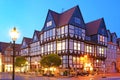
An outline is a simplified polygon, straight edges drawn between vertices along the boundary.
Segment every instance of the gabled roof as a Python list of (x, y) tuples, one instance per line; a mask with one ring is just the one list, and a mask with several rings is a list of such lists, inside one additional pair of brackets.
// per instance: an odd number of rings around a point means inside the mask
[(100, 24), (103, 19), (104, 18), (100, 18), (100, 19), (90, 22), (86, 24), (86, 31), (87, 35), (92, 35), (97, 34)]
[(64, 12), (60, 13), (54, 12), (56, 11), (49, 10), (48, 13), (50, 12), (55, 22), (56, 26), (62, 26), (69, 23), (69, 21), (71, 18), (76, 8), (78, 8), (78, 6), (76, 6)]
[[(13, 48), (12, 47), (12, 43), (11, 42), (9, 43), (4, 42), (0, 42), (0, 52), (2, 52), (2, 54), (3, 54), (5, 50), (9, 47)], [(22, 45), (18, 44), (15, 44), (15, 49), (16, 51), (20, 51), (20, 46)]]
[(2, 52), (2, 54), (9, 45), (10, 47), (10, 43), (2, 42), (0, 42), (0, 52)]
[(49, 11), (53, 17), (54, 21), (55, 21), (55, 25), (56, 25), (60, 22), (59, 21), (60, 14), (54, 11), (50, 10)]
[(24, 37), (24, 39), (27, 45), (28, 44), (32, 42), (32, 39), (27, 37)]
[(38, 38), (39, 39), (40, 39), (40, 35), (39, 37), (40, 31), (36, 30), (35, 30), (34, 34), (35, 32)]
[(15, 47), (16, 49), (15, 50), (20, 52), (21, 44), (16, 44)]
[[(32, 44), (32, 39), (27, 37), (23, 37), (22, 44), (21, 43), (21, 48), (24, 48), (28, 47), (31, 42)], [(23, 45), (23, 42), (25, 42), (26, 46)], [(23, 46), (24, 46), (25, 47), (23, 47)]]
[(116, 33), (114, 32), (110, 34), (113, 36), (115, 35), (117, 37)]
[(60, 15), (59, 22), (58, 26), (61, 26), (69, 23), (69, 21), (73, 14), (76, 8), (78, 8), (78, 6), (76, 6), (66, 11), (61, 14)]

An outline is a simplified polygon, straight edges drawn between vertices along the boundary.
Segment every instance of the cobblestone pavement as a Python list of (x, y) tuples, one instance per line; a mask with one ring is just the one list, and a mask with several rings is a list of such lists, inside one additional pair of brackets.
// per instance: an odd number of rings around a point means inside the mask
[[(64, 77), (63, 76), (57, 77), (46, 77), (33, 75), (21, 74), (16, 74), (15, 79), (16, 80), (120, 80), (120, 73), (113, 73), (115, 74), (110, 73), (112, 74), (108, 74), (104, 75), (107, 76), (103, 78), (103, 75), (96, 75), (92, 76), (94, 75), (84, 76), (70, 77), (66, 77), (68, 76)], [(0, 80), (12, 80), (12, 74), (10, 73), (0, 73)]]

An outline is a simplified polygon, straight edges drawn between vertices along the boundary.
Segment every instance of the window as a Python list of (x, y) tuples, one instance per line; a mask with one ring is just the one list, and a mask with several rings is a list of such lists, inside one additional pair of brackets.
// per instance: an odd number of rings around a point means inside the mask
[(80, 24), (80, 18), (76, 17), (73, 19), (75, 19), (75, 23)]
[(100, 35), (100, 42), (105, 42), (104, 36)]
[(92, 51), (92, 47), (89, 45), (86, 46), (86, 51), (91, 53)]
[(47, 27), (51, 26), (52, 25), (52, 21), (48, 21), (47, 23)]
[(65, 41), (62, 41), (62, 50), (66, 49), (65, 48)]
[(78, 50), (80, 50), (80, 41), (78, 44)]
[(44, 32), (44, 40), (46, 37), (46, 32)]
[(58, 28), (57, 31), (57, 35), (60, 35), (60, 28)]
[(50, 31), (47, 31), (47, 39), (50, 35), (50, 32), (49, 34)]
[(69, 45), (69, 49), (73, 49), (73, 40), (70, 40)]
[(55, 36), (55, 29), (53, 29), (53, 36)]
[(64, 29), (64, 25), (62, 28), (61, 26), (61, 34), (64, 34), (65, 33)]
[(77, 50), (77, 42), (74, 42), (74, 50)]
[(79, 33), (78, 29), (79, 30), (76, 26), (74, 30), (74, 31), (77, 36)]
[(48, 53), (50, 50), (50, 44), (48, 44)]
[(65, 33), (68, 33), (68, 26), (66, 24), (65, 29)]
[(53, 51), (53, 43), (51, 43), (51, 51)]
[(100, 46), (99, 50), (99, 54), (104, 54), (104, 48), (101, 48)]
[(57, 44), (57, 50), (61, 50), (61, 42), (60, 40)]
[(50, 30), (50, 37), (53, 36), (53, 30)]
[(74, 26), (70, 25), (69, 28), (69, 33), (74, 34)]

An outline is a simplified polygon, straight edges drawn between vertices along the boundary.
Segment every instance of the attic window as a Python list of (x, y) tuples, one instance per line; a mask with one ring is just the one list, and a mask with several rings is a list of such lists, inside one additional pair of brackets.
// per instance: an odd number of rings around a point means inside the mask
[(48, 21), (47, 23), (47, 27), (51, 26), (52, 25), (52, 21)]
[(73, 19), (75, 19), (75, 23), (80, 24), (80, 18), (76, 17)]

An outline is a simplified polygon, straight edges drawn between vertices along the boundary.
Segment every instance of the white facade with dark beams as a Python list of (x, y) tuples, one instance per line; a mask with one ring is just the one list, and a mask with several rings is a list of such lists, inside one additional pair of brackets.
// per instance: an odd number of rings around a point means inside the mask
[[(85, 70), (89, 70), (89, 71), (97, 68), (98, 69), (104, 64), (105, 64), (106, 55), (107, 51), (107, 32), (105, 23), (103, 18), (87, 23), (84, 22), (82, 15), (78, 6), (76, 6), (64, 12), (60, 13), (55, 12), (51, 10), (49, 10), (46, 18), (44, 26), (40, 32), (36, 33), (36, 31), (31, 41), (30, 39), (29, 45), (29, 49), (27, 48), (29, 50), (28, 54), (30, 55), (27, 57), (31, 56), (31, 60), (39, 61), (40, 60), (42, 56), (54, 53), (54, 54), (58, 54), (61, 57), (62, 61), (61, 68), (72, 68), (80, 70), (80, 69)], [(23, 47), (21, 54), (23, 55), (25, 50)], [(22, 45), (24, 45), (24, 41), (23, 39)], [(37, 33), (37, 37), (36, 36)]]

